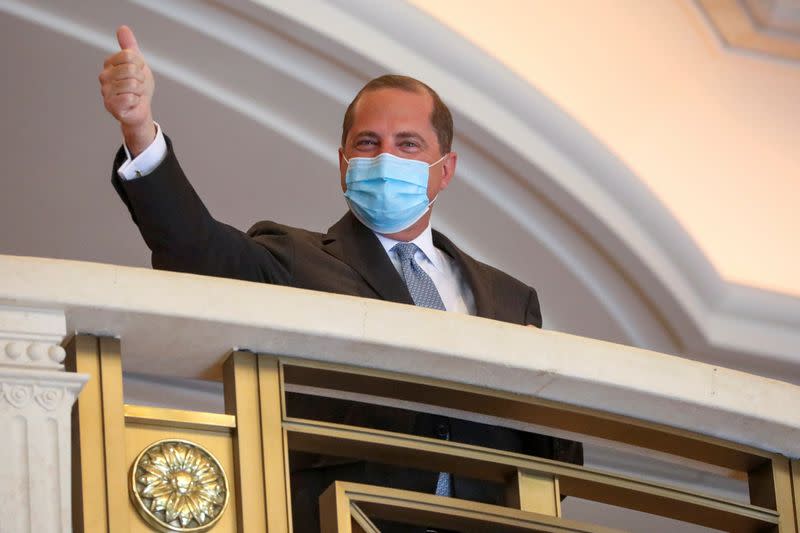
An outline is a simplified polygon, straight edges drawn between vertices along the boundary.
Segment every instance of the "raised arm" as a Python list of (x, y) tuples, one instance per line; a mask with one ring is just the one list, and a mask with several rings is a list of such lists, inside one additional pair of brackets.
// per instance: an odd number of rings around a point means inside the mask
[(256, 240), (234, 228), (216, 221), (209, 213), (182, 171), (168, 139), (164, 138), (154, 122), (151, 106), (155, 85), (153, 75), (130, 28), (122, 26), (116, 31), (120, 50), (107, 58), (99, 77), (105, 108), (120, 124), (125, 146), (119, 150), (114, 165), (112, 181), (152, 252), (152, 263), (155, 268), (281, 284), (291, 284), (291, 243), (276, 225), (275, 235), (259, 235)]
[(153, 119), (151, 104), (155, 86), (153, 74), (144, 59), (132, 30), (126, 26), (121, 26), (117, 31), (117, 39), (121, 50), (107, 58), (99, 77), (105, 108), (120, 124), (125, 143), (131, 153), (131, 157), (135, 157), (144, 151), (156, 138), (156, 129)]

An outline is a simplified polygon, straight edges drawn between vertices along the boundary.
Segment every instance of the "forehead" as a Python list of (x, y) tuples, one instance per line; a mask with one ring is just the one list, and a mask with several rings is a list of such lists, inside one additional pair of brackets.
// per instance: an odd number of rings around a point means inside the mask
[(385, 134), (389, 134), (396, 131), (412, 130), (422, 134), (434, 134), (430, 120), (433, 104), (431, 96), (425, 90), (415, 91), (408, 91), (390, 88), (365, 92), (359, 98), (354, 108), (353, 124), (351, 129), (351, 133), (357, 133), (362, 130), (370, 130)]

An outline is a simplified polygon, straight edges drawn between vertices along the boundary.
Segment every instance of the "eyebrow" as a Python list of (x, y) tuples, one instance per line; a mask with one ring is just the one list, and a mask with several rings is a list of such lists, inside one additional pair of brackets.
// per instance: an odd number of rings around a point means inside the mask
[(379, 138), (379, 136), (376, 132), (368, 130), (364, 130), (354, 135), (354, 138), (369, 137)]

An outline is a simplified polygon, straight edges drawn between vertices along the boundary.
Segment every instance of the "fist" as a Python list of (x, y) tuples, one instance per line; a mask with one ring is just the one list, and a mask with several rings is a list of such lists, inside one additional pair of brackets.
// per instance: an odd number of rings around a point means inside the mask
[(144, 59), (132, 30), (126, 26), (121, 26), (117, 31), (117, 39), (121, 50), (105, 59), (104, 67), (98, 78), (100, 83), (105, 108), (121, 125), (126, 138), (141, 136), (153, 131), (151, 105), (152, 96), (154, 91), (154, 79), (151, 71)]

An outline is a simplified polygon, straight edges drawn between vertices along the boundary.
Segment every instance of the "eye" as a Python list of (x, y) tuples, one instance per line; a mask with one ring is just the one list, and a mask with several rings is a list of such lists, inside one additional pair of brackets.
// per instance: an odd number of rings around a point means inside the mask
[(407, 153), (418, 153), (423, 150), (423, 143), (418, 139), (411, 138), (407, 138), (399, 141), (397, 145), (400, 150)]
[(362, 146), (375, 145), (378, 143), (373, 139), (361, 139), (356, 141), (356, 146)]

